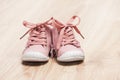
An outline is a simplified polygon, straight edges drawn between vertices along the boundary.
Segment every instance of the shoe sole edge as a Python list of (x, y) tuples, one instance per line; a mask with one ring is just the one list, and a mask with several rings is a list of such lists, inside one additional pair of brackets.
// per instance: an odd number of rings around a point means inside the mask
[(61, 58), (61, 60), (58, 56), (57, 60), (61, 62), (66, 62), (79, 61), (83, 61), (84, 60), (84, 56), (79, 56), (81, 57), (76, 56), (78, 57), (69, 57)]

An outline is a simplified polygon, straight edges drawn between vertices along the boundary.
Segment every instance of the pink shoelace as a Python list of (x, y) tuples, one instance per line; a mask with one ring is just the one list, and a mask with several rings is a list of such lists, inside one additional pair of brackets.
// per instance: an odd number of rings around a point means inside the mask
[(47, 25), (51, 23), (48, 23), (54, 18), (52, 18), (47, 21), (43, 23), (34, 24), (29, 22), (25, 21), (23, 23), (24, 26), (30, 28), (20, 39), (22, 39), (26, 34), (31, 33), (28, 35), (30, 35), (28, 39), (27, 46), (28, 47), (32, 45), (38, 45), (47, 46), (47, 42), (46, 29)]
[[(80, 36), (84, 39), (84, 37), (81, 33), (77, 27), (77, 26), (80, 22), (80, 18), (78, 16), (74, 16), (68, 21), (69, 22), (65, 25), (54, 19), (53, 22), (53, 24), (58, 25), (56, 26), (59, 32), (59, 36), (57, 44), (57, 48), (59, 51), (60, 46), (64, 46), (69, 44), (72, 45), (77, 46), (75, 47), (80, 47), (80, 46), (79, 42), (75, 39), (73, 32), (73, 27), (77, 33), (81, 35)], [(78, 23), (74, 25), (73, 23), (72, 25), (73, 20), (76, 20), (74, 19), (78, 18)]]

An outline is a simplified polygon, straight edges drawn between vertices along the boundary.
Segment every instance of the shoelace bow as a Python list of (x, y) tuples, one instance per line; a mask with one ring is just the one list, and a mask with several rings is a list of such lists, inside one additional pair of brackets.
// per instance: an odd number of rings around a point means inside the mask
[(29, 33), (31, 33), (29, 35), (31, 36), (28, 38), (27, 47), (33, 45), (38, 45), (47, 46), (47, 40), (46, 31), (45, 33), (47, 25), (51, 23), (48, 23), (54, 18), (52, 18), (47, 21), (43, 23), (34, 24), (26, 21), (23, 22), (23, 25), (28, 28), (31, 28), (19, 39), (21, 39), (26, 35)]
[[(60, 31), (58, 40), (57, 45), (57, 49), (61, 48), (59, 47), (62, 46), (70, 44), (76, 46), (76, 47), (80, 47), (79, 43), (75, 38), (73, 32), (73, 27), (77, 33), (81, 35), (80, 36), (84, 39), (84, 37), (81, 33), (77, 27), (77, 26), (80, 22), (80, 18), (78, 16), (74, 16), (68, 21), (69, 22), (65, 25), (54, 19), (53, 24), (58, 25), (55, 27), (57, 27), (59, 31)], [(72, 24), (73, 20), (77, 19), (75, 18), (78, 18), (78, 23), (76, 25)]]

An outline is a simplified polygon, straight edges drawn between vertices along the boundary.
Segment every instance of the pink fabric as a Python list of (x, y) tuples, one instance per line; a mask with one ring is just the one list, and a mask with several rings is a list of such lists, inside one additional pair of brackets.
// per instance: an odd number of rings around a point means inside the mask
[[(59, 33), (59, 36), (57, 44), (57, 49), (58, 49), (62, 46), (68, 45), (69, 44), (73, 45), (77, 47), (80, 47), (79, 43), (75, 38), (73, 32), (73, 27), (77, 33), (80, 34), (83, 39), (84, 39), (84, 37), (81, 33), (77, 27), (77, 26), (80, 22), (80, 21), (79, 17), (75, 16), (73, 16), (67, 23), (66, 25), (61, 23), (62, 22), (56, 21), (58, 20), (53, 19), (53, 26), (54, 26), (58, 29)], [(78, 19), (78, 23), (76, 24), (72, 24), (72, 21), (76, 19), (77, 17)]]
[[(50, 45), (53, 49), (55, 46), (55, 49), (57, 49), (59, 54), (58, 56), (62, 55), (65, 52), (69, 50), (69, 51), (72, 50), (81, 50), (79, 42), (75, 39), (75, 37), (73, 33), (73, 29), (75, 29), (75, 30), (84, 40), (84, 36), (81, 33), (77, 27), (77, 26), (80, 22), (80, 18), (77, 16), (73, 16), (66, 24), (62, 24), (62, 23), (52, 18), (49, 20), (43, 23), (34, 24), (29, 22), (25, 21), (23, 23), (24, 26), (30, 28), (20, 39), (22, 39), (26, 34), (30, 33), (29, 35), (31, 36), (29, 37), (26, 49), (24, 50), (24, 54), (25, 52), (34, 51), (41, 52), (46, 54), (47, 56), (50, 50)], [(47, 27), (50, 27), (48, 28), (52, 27), (50, 26), (55, 27), (58, 29), (56, 30), (54, 27), (53, 29), (51, 28), (52, 34), (52, 40), (51, 42), (51, 37), (50, 30), (47, 30)], [(76, 19), (78, 19), (78, 22), (75, 24), (72, 22), (76, 20)], [(58, 34), (56, 31), (58, 30)], [(53, 44), (52, 42), (53, 40)]]
[(48, 46), (47, 45), (46, 36), (45, 32), (46, 34), (45, 30), (46, 32), (45, 26), (46, 28), (49, 23), (49, 21), (53, 20), (52, 19), (51, 17), (51, 19), (45, 22), (46, 23), (41, 23), (35, 24), (25, 21), (24, 20), (23, 25), (29, 28), (31, 28), (19, 39), (22, 39), (26, 34), (30, 32), (29, 36), (30, 34), (30, 36), (28, 40), (27, 46), (36, 45)]
[(29, 36), (26, 48), (25, 49), (23, 52), (23, 53), (32, 52), (38, 52), (42, 53), (47, 56), (48, 56), (50, 50), (51, 42), (51, 37), (50, 32), (49, 25), (51, 25), (51, 23), (52, 17), (51, 19), (43, 23), (39, 23), (35, 24), (25, 21), (23, 23), (24, 26), (30, 28), (20, 39), (22, 39), (25, 35), (29, 33)]
[(74, 46), (75, 45), (65, 45), (67, 46), (62, 46), (58, 51), (57, 57), (58, 56), (59, 57), (60, 56), (66, 52), (68, 52), (69, 50), (69, 52), (73, 51), (77, 51), (82, 52), (80, 51), (84, 52), (83, 51), (79, 46), (79, 48)]

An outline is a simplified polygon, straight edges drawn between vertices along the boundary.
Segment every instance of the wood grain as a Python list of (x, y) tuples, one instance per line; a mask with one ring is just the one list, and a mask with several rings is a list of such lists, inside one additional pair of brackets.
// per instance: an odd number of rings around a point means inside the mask
[[(0, 62), (0, 80), (120, 80), (120, 0), (66, 0), (0, 0), (0, 57), (1, 55)], [(73, 63), (59, 63), (54, 59), (50, 59), (48, 63), (29, 63), (31, 64), (25, 63), (23, 64), (21, 61), (21, 56), (27, 40), (27, 35), (24, 39), (20, 40), (19, 39), (28, 29), (24, 27), (23, 28), (22, 21), (25, 20), (36, 23), (41, 22), (42, 22), (49, 19), (52, 16), (61, 21), (65, 23), (73, 15), (77, 15), (81, 17), (81, 22), (79, 26), (78, 26), (81, 31), (85, 37), (84, 41), (79, 35), (75, 33), (75, 34), (77, 38), (81, 43), (81, 45), (85, 53), (85, 61), (82, 63), (77, 62)]]

